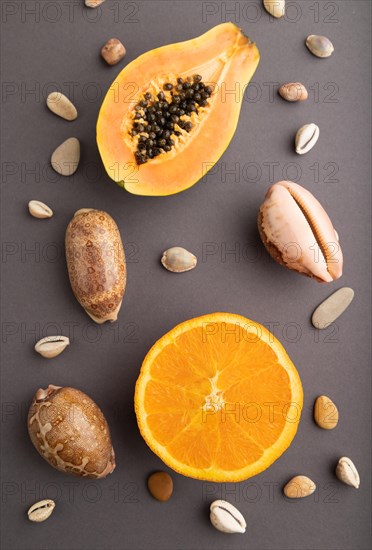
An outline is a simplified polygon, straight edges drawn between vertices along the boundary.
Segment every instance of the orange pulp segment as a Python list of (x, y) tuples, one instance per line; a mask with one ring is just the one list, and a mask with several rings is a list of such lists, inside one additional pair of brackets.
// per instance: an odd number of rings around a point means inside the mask
[(298, 372), (278, 340), (263, 326), (239, 315), (224, 313), (213, 313), (181, 323), (156, 342), (145, 358), (136, 386), (135, 407), (140, 432), (149, 446), (169, 467), (186, 476), (215, 482), (236, 482), (252, 477), (269, 467), (289, 446), (297, 430), (303, 403), (303, 392)]

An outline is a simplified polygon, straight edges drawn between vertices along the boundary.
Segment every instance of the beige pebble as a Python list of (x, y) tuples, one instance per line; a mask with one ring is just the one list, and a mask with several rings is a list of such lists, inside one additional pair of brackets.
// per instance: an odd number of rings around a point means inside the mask
[(337, 426), (339, 418), (339, 413), (337, 407), (329, 397), (322, 395), (317, 398), (314, 405), (314, 419), (318, 426), (324, 429), (328, 430), (332, 430)]
[(63, 94), (59, 92), (53, 92), (48, 95), (47, 100), (47, 105), (50, 110), (55, 114), (66, 120), (71, 121), (75, 120), (78, 115), (77, 110), (71, 101)]
[(180, 273), (185, 272), (191, 270), (195, 268), (197, 264), (197, 258), (192, 253), (181, 247), (172, 247), (163, 253), (161, 260), (162, 265), (169, 271), (176, 273)]
[(319, 35), (309, 35), (306, 40), (306, 45), (310, 52), (315, 56), (319, 58), (326, 58), (332, 55), (334, 51), (334, 47), (331, 41), (327, 37)]
[(306, 476), (300, 475), (291, 479), (285, 486), (283, 490), (284, 494), (289, 498), (303, 498), (312, 494), (316, 490), (316, 486), (314, 482)]
[(124, 57), (126, 53), (126, 50), (123, 44), (117, 38), (113, 38), (108, 40), (101, 50), (101, 55), (104, 60), (110, 65), (114, 65), (121, 61)]
[(53, 153), (51, 157), (51, 163), (54, 170), (58, 173), (64, 176), (69, 176), (73, 175), (76, 171), (78, 167), (80, 159), (80, 143), (77, 138), (71, 137), (62, 143)]
[(298, 82), (292, 83), (286, 83), (281, 86), (278, 91), (281, 97), (287, 101), (290, 102), (305, 101), (308, 97), (308, 93), (306, 87), (302, 83)]
[(102, 4), (105, 0), (85, 0), (85, 5), (90, 8), (96, 8)]
[(267, 12), (271, 15), (276, 18), (280, 18), (284, 16), (285, 14), (285, 0), (263, 0), (263, 4)]
[(315, 328), (324, 329), (330, 325), (348, 308), (354, 297), (354, 291), (348, 287), (344, 287), (339, 289), (320, 304), (315, 310), (312, 316), (312, 323)]

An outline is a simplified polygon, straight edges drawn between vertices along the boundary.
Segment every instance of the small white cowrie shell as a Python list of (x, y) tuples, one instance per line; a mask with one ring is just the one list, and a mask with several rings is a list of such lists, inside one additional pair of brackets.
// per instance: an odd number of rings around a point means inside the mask
[(210, 507), (210, 519), (213, 526), (218, 530), (222, 532), (231, 534), (234, 533), (245, 533), (246, 529), (246, 522), (240, 511), (230, 503), (223, 500), (215, 500)]
[(49, 206), (42, 202), (37, 200), (32, 200), (28, 202), (28, 207), (30, 215), (36, 218), (43, 219), (51, 218), (53, 216), (53, 212), (52, 210)]
[(306, 153), (312, 149), (315, 145), (319, 138), (320, 130), (318, 126), (314, 123), (310, 123), (301, 127), (297, 132), (295, 140), (296, 153), (301, 155)]
[(28, 513), (28, 517), (30, 521), (37, 522), (42, 522), (49, 518), (53, 511), (55, 507), (55, 502), (50, 499), (45, 499), (34, 504), (29, 508)]
[(53, 358), (61, 354), (70, 343), (69, 337), (64, 336), (49, 336), (40, 340), (36, 343), (34, 348), (36, 352), (46, 358)]

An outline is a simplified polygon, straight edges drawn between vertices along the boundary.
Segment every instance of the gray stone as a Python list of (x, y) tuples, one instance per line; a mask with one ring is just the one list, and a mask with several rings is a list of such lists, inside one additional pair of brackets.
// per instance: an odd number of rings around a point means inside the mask
[(52, 155), (51, 159), (51, 163), (54, 170), (58, 173), (64, 176), (70, 176), (74, 174), (77, 170), (80, 159), (80, 143), (77, 138), (71, 137), (65, 141), (56, 149)]
[(336, 291), (318, 306), (315, 310), (312, 316), (312, 323), (316, 329), (325, 329), (331, 324), (345, 311), (352, 301), (354, 297), (354, 291), (348, 287), (343, 287)]

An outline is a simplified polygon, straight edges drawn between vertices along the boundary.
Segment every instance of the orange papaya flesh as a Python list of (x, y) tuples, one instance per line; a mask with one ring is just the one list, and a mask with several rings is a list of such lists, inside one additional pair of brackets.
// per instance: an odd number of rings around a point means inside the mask
[[(229, 144), (236, 130), (245, 89), (259, 64), (259, 53), (257, 47), (238, 27), (230, 22), (215, 27), (200, 37), (188, 41), (161, 47), (144, 54), (124, 68), (111, 86), (102, 104), (97, 123), (97, 143), (104, 166), (109, 176), (128, 191), (135, 194), (158, 196), (174, 194), (189, 188), (205, 175), (219, 159)], [(172, 145), (169, 152), (158, 145), (158, 139), (162, 138), (163, 126), (154, 141), (158, 155), (150, 159), (142, 148), (146, 158), (141, 160), (139, 146), (140, 139), (145, 140), (149, 137), (149, 124), (141, 115), (145, 114), (139, 103), (152, 95), (153, 101), (147, 102), (149, 107), (153, 107), (159, 93), (163, 92), (168, 108), (177, 93), (176, 89), (177, 79), (194, 83), (194, 75), (200, 75), (203, 85), (211, 87), (211, 94), (192, 112), (179, 116), (180, 125), (190, 122), (186, 130), (175, 123), (170, 136)], [(166, 83), (172, 84), (172, 90), (163, 89)], [(142, 124), (143, 128), (138, 131), (138, 124)]]

